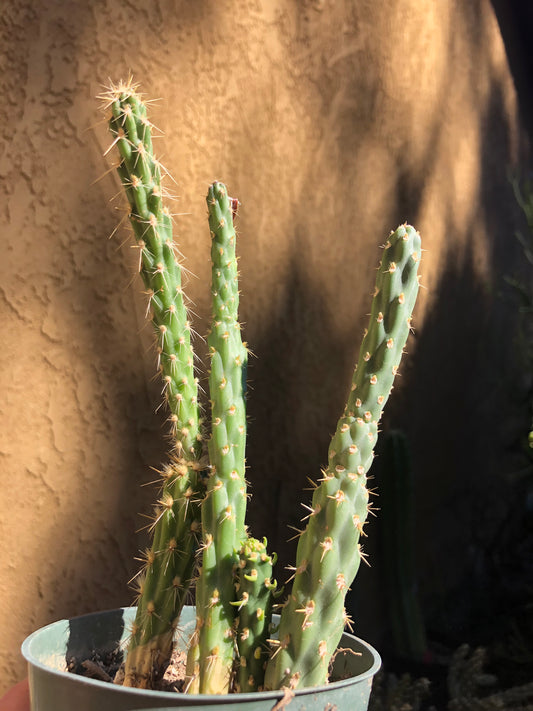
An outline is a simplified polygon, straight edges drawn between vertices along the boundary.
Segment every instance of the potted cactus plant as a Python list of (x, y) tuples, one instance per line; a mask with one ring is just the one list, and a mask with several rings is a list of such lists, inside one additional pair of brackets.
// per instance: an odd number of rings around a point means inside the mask
[[(317, 479), (299, 543), (289, 591), (278, 590), (274, 575), (275, 555), (268, 552), (266, 541), (250, 537), (246, 524), (245, 442), (246, 438), (245, 381), (247, 352), (238, 318), (239, 295), (234, 221), (237, 205), (220, 181), (209, 186), (207, 201), (212, 247), (212, 320), (208, 337), (211, 426), (207, 434), (202, 428), (190, 328), (172, 234), (172, 220), (165, 202), (160, 166), (153, 154), (150, 123), (144, 102), (132, 84), (113, 85), (105, 95), (113, 142), (120, 156), (118, 171), (130, 208), (130, 221), (141, 254), (140, 269), (149, 302), (173, 440), (172, 454), (162, 473), (162, 484), (152, 528), (152, 544), (138, 578), (138, 606), (57, 623), (30, 636), (22, 648), (29, 661), (34, 711), (100, 708), (127, 709), (209, 705), (271, 709), (290, 702), (292, 708), (323, 708), (329, 703), (357, 708), (353, 699), (361, 696), (361, 710), (367, 705), (372, 676), (379, 667), (379, 657), (372, 648), (343, 630), (348, 623), (343, 602), (363, 557), (359, 543), (369, 508), (367, 473), (372, 463), (380, 416), (389, 396), (411, 326), (411, 317), (418, 290), (418, 268), (421, 251), (419, 234), (409, 225), (400, 226), (387, 240), (377, 276), (369, 324), (364, 337), (346, 405), (329, 447), (327, 466)], [(52, 660), (61, 664), (80, 647), (109, 649), (129, 639), (121, 672), (112, 684), (58, 672)], [(185, 694), (154, 691), (152, 687), (168, 663), (176, 639), (186, 652)], [(191, 588), (195, 588), (195, 608), (184, 605)], [(351, 677), (333, 682), (334, 675)]]

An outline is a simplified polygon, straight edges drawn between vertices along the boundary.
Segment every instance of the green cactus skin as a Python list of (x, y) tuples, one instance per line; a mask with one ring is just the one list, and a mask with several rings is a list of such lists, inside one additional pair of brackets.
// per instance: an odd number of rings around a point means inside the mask
[(237, 642), (239, 657), (239, 664), (237, 672), (236, 689), (242, 693), (262, 690), (265, 670), (269, 655), (269, 646), (267, 642), (270, 630), (273, 604), (276, 593), (277, 583), (271, 576), (277, 557), (268, 555), (266, 547), (266, 540), (260, 541), (250, 537), (242, 546), (239, 552), (239, 564), (236, 580), (238, 598), (233, 604), (238, 609), (237, 628)]
[(364, 337), (347, 404), (329, 448), (329, 464), (314, 492), (307, 525), (299, 540), (293, 586), (292, 591), (282, 611), (277, 646), (268, 664), (265, 677), (265, 687), (269, 689), (310, 687), (326, 683), (329, 663), (340, 639), (346, 620), (344, 606), (345, 595), (357, 572), (362, 556), (359, 540), (367, 516), (369, 493), (366, 487), (366, 475), (372, 463), (379, 419), (393, 384), (410, 328), (411, 316), (418, 290), (417, 270), (421, 252), (419, 235), (412, 227), (404, 225), (389, 236), (378, 271), (369, 327)]
[(197, 638), (199, 649), (191, 651), (191, 657), (200, 660), (192, 676), (198, 676), (198, 684), (192, 684), (190, 690), (201, 693), (222, 694), (229, 690), (234, 659), (234, 624), (236, 612), (232, 604), (235, 598), (233, 575), (238, 563), (238, 550), (247, 536), (245, 526), (246, 497), (245, 462), (246, 421), (243, 376), (247, 361), (247, 350), (242, 341), (238, 316), (239, 294), (233, 213), (237, 203), (229, 198), (224, 184), (216, 182), (209, 188), (207, 199), (212, 245), (212, 322), (208, 340), (211, 363), (209, 380), (212, 414), (212, 430), (208, 445), (211, 468), (206, 497), (202, 504), (203, 549), (201, 567), (196, 592)]
[(163, 489), (156, 511), (152, 547), (145, 555), (145, 567), (139, 582), (139, 604), (127, 657), (124, 685), (148, 688), (170, 657), (173, 632), (193, 575), (200, 528), (199, 502), (201, 498), (199, 476), (202, 447), (199, 416), (197, 384), (193, 368), (193, 354), (190, 338), (190, 329), (181, 286), (181, 269), (176, 259), (172, 233), (172, 220), (169, 210), (163, 203), (163, 189), (161, 183), (161, 168), (153, 153), (150, 122), (147, 117), (146, 107), (132, 83), (110, 87), (105, 96), (111, 115), (109, 126), (120, 155), (120, 163), (117, 169), (130, 205), (130, 221), (140, 252), (140, 272), (148, 294), (159, 357), (159, 364), (174, 437), (173, 459), (163, 472)]

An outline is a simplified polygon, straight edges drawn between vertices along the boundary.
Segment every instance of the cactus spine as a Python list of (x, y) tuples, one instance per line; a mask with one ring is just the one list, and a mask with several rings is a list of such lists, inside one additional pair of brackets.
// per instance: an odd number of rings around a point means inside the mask
[(369, 494), (366, 485), (366, 474), (372, 463), (379, 419), (391, 390), (410, 328), (411, 316), (418, 290), (417, 268), (420, 256), (420, 241), (418, 233), (411, 226), (401, 226), (389, 237), (378, 272), (369, 326), (363, 340), (347, 404), (329, 448), (329, 463), (313, 495), (308, 523), (299, 540), (293, 588), (282, 612), (277, 648), (267, 667), (265, 682), (267, 688), (316, 686), (327, 681), (329, 663), (339, 641), (346, 621), (344, 607), (345, 595), (357, 572), (362, 556), (359, 541), (367, 515)]
[(199, 647), (190, 654), (199, 661), (192, 668), (199, 681), (192, 688), (202, 693), (222, 694), (229, 690), (234, 658), (235, 587), (233, 577), (238, 561), (238, 551), (246, 537), (245, 520), (246, 500), (245, 457), (246, 423), (243, 378), (247, 361), (246, 347), (242, 342), (238, 314), (239, 294), (233, 213), (237, 203), (229, 198), (224, 184), (216, 182), (209, 188), (207, 202), (212, 243), (212, 322), (208, 340), (211, 363), (209, 381), (212, 415), (212, 430), (208, 445), (211, 467), (206, 496), (202, 506), (203, 545), (201, 566), (196, 595), (197, 628), (195, 642)]
[(174, 629), (192, 579), (200, 529), (199, 492), (198, 473), (200, 469), (201, 441), (198, 404), (197, 383), (193, 369), (193, 356), (188, 318), (181, 287), (181, 269), (176, 257), (172, 234), (172, 219), (168, 208), (164, 205), (160, 166), (153, 154), (151, 126), (146, 114), (146, 107), (131, 84), (110, 87), (104, 98), (111, 110), (110, 129), (121, 157), (117, 169), (130, 205), (129, 217), (140, 253), (140, 272), (147, 291), (157, 343), (160, 369), (174, 437), (174, 450), (171, 462), (164, 468), (162, 493), (157, 504), (151, 549), (145, 553), (145, 568), (138, 580), (139, 594), (138, 609), (126, 663), (125, 685), (146, 688), (157, 670), (165, 666), (170, 657)]

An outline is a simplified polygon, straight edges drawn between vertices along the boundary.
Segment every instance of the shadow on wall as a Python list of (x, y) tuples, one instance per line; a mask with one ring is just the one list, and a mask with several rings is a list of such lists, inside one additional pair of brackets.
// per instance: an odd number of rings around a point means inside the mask
[[(319, 465), (326, 463), (329, 442), (339, 414), (339, 393), (343, 398), (349, 387), (351, 369), (355, 361), (352, 345), (333, 328), (328, 308), (306, 271), (305, 262), (299, 260), (296, 249), (276, 312), (267, 314), (263, 321), (260, 336), (252, 348), (261, 358), (252, 358), (249, 366), (248, 431), (248, 463), (251, 473), (251, 499), (249, 503), (249, 515), (253, 536), (267, 536), (270, 549), (279, 553), (279, 569), (294, 562), (296, 542), (291, 545), (286, 542), (300, 526), (305, 511), (297, 502), (307, 503), (311, 495), (308, 479), (316, 480), (320, 475)], [(342, 383), (340, 374), (348, 374)]]
[[(512, 350), (515, 320), (512, 306), (502, 298), (497, 275), (493, 290), (478, 279), (471, 253), (459, 267), (450, 258), (439, 283), (434, 306), (426, 316), (423, 329), (416, 334), (416, 347), (403, 374), (409, 382), (392, 401), (383, 421), (384, 433), (399, 427), (407, 433), (412, 449), (416, 507), (414, 555), (417, 562), (416, 579), (430, 643), (444, 644), (451, 652), (461, 644), (488, 645), (498, 640), (508, 662), (517, 630), (527, 635), (533, 621), (528, 611), (533, 575), (530, 559), (533, 542), (531, 523), (531, 482), (518, 475), (520, 453), (515, 440), (529, 428), (528, 407), (523, 404), (517, 384), (518, 355)], [(406, 592), (387, 588), (377, 543), (385, 526), (389, 525), (387, 511), (381, 508), (377, 520), (371, 524), (370, 557), (379, 580), (380, 610), (391, 611), (390, 597)], [(358, 611), (366, 607), (369, 590), (356, 586), (347, 606), (358, 621)], [(380, 630), (368, 630), (370, 638), (377, 633), (383, 635), (380, 644), (386, 659), (391, 650), (389, 621), (383, 621)], [(375, 468), (378, 496), (383, 475), (380, 440)], [(426, 386), (422, 388), (416, 383), (422, 375)], [(424, 377), (432, 373), (430, 385)], [(404, 544), (400, 534), (399, 552)]]
[[(473, 214), (466, 234), (483, 233), (483, 242), (474, 239), (459, 251), (452, 239), (459, 229), (450, 210), (446, 232), (452, 238), (421, 329), (416, 330), (403, 371), (403, 385), (384, 413), (383, 431), (400, 428), (407, 433), (412, 447), (415, 474), (416, 528), (415, 550), (419, 591), (430, 639), (456, 648), (460, 643), (487, 644), (502, 630), (507, 634), (512, 623), (524, 628), (524, 594), (531, 584), (531, 571), (525, 576), (524, 555), (517, 552), (517, 541), (525, 551), (532, 547), (523, 481), (516, 474), (520, 454), (516, 446), (517, 437), (528, 429), (528, 408), (523, 406), (519, 371), (520, 355), (514, 349), (517, 309), (501, 294), (505, 289), (504, 276), (520, 263), (521, 253), (513, 234), (520, 216), (506, 177), (507, 166), (499, 165), (491, 149), (496, 135), (506, 140), (506, 127), (501, 115), (501, 98), (495, 85), (488, 101), (483, 121), (479, 197), (480, 211)], [(365, 607), (368, 590), (356, 588), (348, 604), (354, 616)], [(398, 591), (379, 588), (381, 610), (391, 609), (386, 600)], [(371, 529), (379, 535), (380, 519), (387, 515), (382, 511)], [(379, 450), (375, 467), (379, 493), (380, 467)], [(379, 579), (383, 579), (379, 557), (375, 560)], [(376, 556), (377, 546), (371, 535), (370, 549)], [(514, 569), (506, 561), (513, 559)]]
[[(391, 226), (408, 216), (415, 226), (427, 213), (428, 189), (437, 182), (446, 240), (434, 273), (423, 324), (412, 339), (397, 390), (386, 411), (383, 426), (405, 428), (413, 445), (416, 479), (419, 580), (424, 610), (430, 627), (440, 639), (459, 643), (479, 633), (488, 605), (493, 611), (498, 592), (480, 607), (480, 594), (486, 584), (486, 555), (516, 498), (507, 481), (513, 466), (513, 456), (506, 448), (506, 419), (513, 417), (513, 374), (516, 362), (511, 343), (515, 320), (514, 310), (499, 297), (504, 277), (520, 260), (520, 251), (512, 236), (518, 213), (506, 175), (513, 156), (513, 144), (500, 77), (495, 77), (487, 91), (477, 86), (475, 73), (469, 77), (471, 94), (483, 103), (474, 137), (479, 137), (478, 171), (463, 182), (457, 155), (449, 154), (446, 121), (436, 121), (424, 155), (400, 169), (390, 209)], [(359, 335), (338, 330), (294, 249), (291, 273), (284, 287), (284, 308), (264, 319), (262, 332), (252, 345), (261, 358), (251, 365), (252, 390), (249, 407), (251, 421), (249, 464), (253, 472), (252, 529), (256, 535), (267, 534), (271, 548), (280, 554), (280, 564), (293, 562), (296, 543), (287, 545), (287, 523), (301, 528), (296, 502), (300, 501), (307, 476), (317, 477), (317, 463), (325, 464), (329, 438), (342, 407)], [(349, 603), (355, 616), (357, 633), (377, 643), (380, 627), (375, 580), (361, 570)], [(457, 79), (453, 72), (444, 78), (440, 90), (444, 107)], [(482, 59), (487, 53), (481, 34), (472, 33), (472, 52)], [(481, 19), (473, 8), (464, 9), (472, 26)], [(376, 547), (371, 535), (365, 546), (372, 562)], [(447, 176), (436, 176), (443, 163), (451, 168)], [(335, 137), (344, 148), (347, 139), (340, 130)], [(339, 153), (339, 145), (334, 152), (324, 151), (324, 160)], [(451, 27), (450, 54), (455, 50)], [(472, 145), (461, 147), (471, 156)], [(271, 394), (277, 393), (274, 411)], [(302, 184), (317, 184), (312, 178)], [(464, 189), (469, 197), (465, 208)], [(275, 518), (266, 513), (277, 510)]]
[[(494, 356), (488, 346), (488, 327), (494, 315), (494, 304), (479, 281), (470, 259), (458, 266), (450, 256), (438, 286), (432, 308), (427, 313), (423, 329), (417, 331), (415, 351), (408, 359), (404, 376), (409, 382), (391, 402), (383, 422), (383, 429), (400, 428), (406, 432), (412, 445), (417, 505), (417, 534), (416, 544), (421, 594), (427, 613), (439, 598), (444, 599), (468, 572), (473, 578), (470, 555), (472, 545), (489, 532), (478, 524), (480, 500), (492, 513), (494, 527), (499, 523), (497, 514), (505, 505), (496, 482), (497, 464), (502, 458), (491, 409)], [(457, 616), (458, 610), (448, 611)], [(465, 590), (464, 605), (468, 596)]]

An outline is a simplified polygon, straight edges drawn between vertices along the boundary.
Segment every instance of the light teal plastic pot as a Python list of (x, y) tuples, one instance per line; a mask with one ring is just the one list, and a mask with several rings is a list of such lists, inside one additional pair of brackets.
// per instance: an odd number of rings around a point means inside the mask
[[(150, 709), (154, 711), (193, 707), (198, 711), (205, 708), (236, 709), (240, 711), (270, 711), (283, 696), (281, 691), (235, 694), (224, 696), (190, 695), (126, 688), (97, 680), (89, 679), (66, 672), (66, 659), (73, 657), (86, 658), (95, 650), (105, 653), (113, 651), (119, 644), (124, 648), (135, 613), (135, 608), (123, 608), (56, 622), (41, 629), (29, 636), (22, 645), (22, 652), (28, 663), (32, 711), (132, 711), (136, 709)], [(371, 646), (351, 635), (344, 633), (340, 647), (354, 649), (358, 654), (339, 654), (335, 660), (334, 675), (344, 679), (325, 686), (299, 690), (289, 704), (289, 711), (322, 711), (333, 708), (350, 711), (366, 711), (373, 677), (381, 666), (380, 656)], [(182, 615), (177, 643), (184, 648), (194, 628), (195, 616), (193, 607), (186, 607)]]

